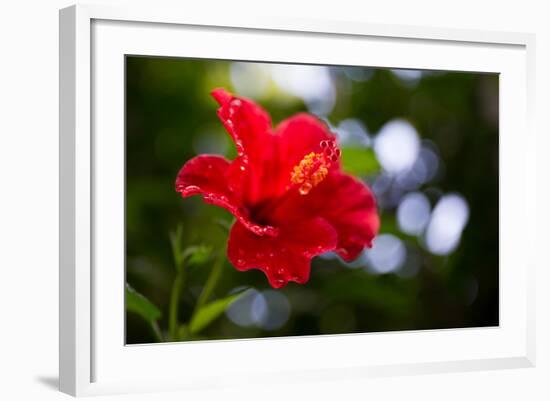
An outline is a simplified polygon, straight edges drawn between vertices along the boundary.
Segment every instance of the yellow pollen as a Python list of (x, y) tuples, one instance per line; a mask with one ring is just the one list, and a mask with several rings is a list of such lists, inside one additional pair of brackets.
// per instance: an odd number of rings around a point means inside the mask
[(331, 163), (327, 158), (324, 153), (317, 153), (311, 152), (304, 157), (293, 169), (291, 173), (291, 183), (293, 184), (300, 185), (299, 192), (302, 195), (306, 195), (327, 176)]

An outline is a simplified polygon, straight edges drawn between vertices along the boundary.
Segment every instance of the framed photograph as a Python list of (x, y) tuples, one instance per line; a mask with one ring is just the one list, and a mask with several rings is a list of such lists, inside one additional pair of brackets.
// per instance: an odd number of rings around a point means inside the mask
[(534, 366), (535, 357), (532, 237), (535, 231), (534, 134), (530, 127), (532, 121), (534, 36), (523, 34), (280, 19), (225, 20), (210, 16), (96, 6), (73, 6), (60, 11), (60, 389), (74, 395), (193, 389), (290, 381)]

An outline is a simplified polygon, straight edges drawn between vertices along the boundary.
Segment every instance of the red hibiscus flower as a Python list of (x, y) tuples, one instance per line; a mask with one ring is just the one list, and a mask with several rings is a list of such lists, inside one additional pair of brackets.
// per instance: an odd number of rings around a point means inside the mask
[(272, 287), (281, 288), (291, 281), (303, 284), (309, 280), (311, 258), (328, 251), (336, 251), (346, 262), (355, 259), (365, 246), (369, 247), (379, 228), (379, 219), (373, 194), (365, 184), (341, 170), (339, 160), (340, 153), (334, 137), (325, 124), (310, 114), (300, 113), (280, 123), (278, 127), (272, 128), (269, 115), (253, 101), (232, 95), (223, 89), (216, 89), (211, 93), (220, 105), (217, 113), (236, 146), (238, 155), (232, 162), (218, 155), (200, 155), (186, 162), (177, 175), (176, 190), (184, 197), (201, 194), (205, 202), (225, 208), (237, 218), (230, 231), (227, 251), (229, 260), (238, 270), (259, 269), (265, 273)]

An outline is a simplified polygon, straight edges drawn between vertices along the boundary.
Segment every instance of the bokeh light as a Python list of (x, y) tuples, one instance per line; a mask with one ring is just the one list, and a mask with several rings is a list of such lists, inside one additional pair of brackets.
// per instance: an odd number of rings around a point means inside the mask
[(261, 304), (265, 306), (265, 310), (260, 319), (257, 320), (258, 326), (266, 330), (276, 330), (282, 327), (287, 321), (290, 315), (291, 307), (287, 298), (282, 292), (271, 290), (266, 290), (256, 296), (256, 298), (253, 304), (256, 302), (256, 299), (262, 298)]
[(379, 162), (386, 171), (394, 174), (405, 171), (411, 168), (416, 160), (420, 147), (420, 143), (419, 136), (415, 128), (408, 122), (402, 119), (395, 119), (385, 124), (378, 133), (374, 140), (374, 149)]
[(402, 241), (397, 237), (391, 234), (380, 234), (374, 240), (372, 248), (365, 252), (369, 263), (369, 267), (374, 273), (382, 274), (394, 272), (402, 266), (406, 257), (406, 249)]
[(244, 96), (259, 100), (265, 97), (268, 93), (271, 78), (268, 70), (262, 64), (256, 63), (232, 62), (230, 68), (230, 76), (232, 84), (237, 91)]
[(322, 117), (328, 115), (334, 107), (336, 100), (336, 92), (329, 67), (300, 65), (234, 62), (231, 64), (230, 75), (232, 84), (239, 94), (258, 100), (266, 97), (270, 93), (271, 84), (284, 93), (302, 99), (310, 112)]
[(260, 292), (254, 289), (250, 289), (241, 297), (232, 303), (226, 311), (227, 317), (234, 323), (240, 326), (247, 327), (255, 326), (267, 330), (276, 330), (283, 326), (287, 321), (290, 315), (291, 307), (287, 298), (283, 293), (271, 290), (267, 290)]
[(397, 212), (397, 220), (401, 231), (410, 235), (417, 235), (421, 234), (428, 223), (430, 216), (431, 209), (429, 200), (422, 192), (411, 192), (404, 197), (398, 207)]
[(331, 112), (335, 104), (336, 98), (336, 91), (328, 67), (319, 66), (272, 64), (267, 67), (271, 71), (271, 76), (278, 87), (286, 92), (303, 99), (307, 106), (309, 111), (320, 116), (326, 116)]
[(425, 242), (429, 251), (438, 255), (446, 255), (453, 251), (459, 244), (462, 232), (467, 223), (469, 216), (469, 209), (467, 201), (460, 194), (449, 194), (443, 196), (437, 203), (434, 209), (426, 231)]
[(352, 146), (371, 147), (372, 140), (365, 126), (360, 120), (351, 118), (342, 120), (333, 130), (338, 137), (339, 144), (345, 146)]
[(419, 70), (409, 69), (392, 69), (391, 72), (405, 84), (409, 86), (415, 86), (419, 82), (423, 75), (423, 71)]
[(226, 313), (227, 317), (234, 323), (240, 326), (247, 327), (257, 324), (258, 320), (261, 316), (262, 311), (257, 309), (262, 305), (258, 305), (259, 301), (256, 301), (255, 310), (253, 313), (253, 305), (257, 297), (262, 295), (255, 289), (250, 289), (236, 300), (227, 308)]

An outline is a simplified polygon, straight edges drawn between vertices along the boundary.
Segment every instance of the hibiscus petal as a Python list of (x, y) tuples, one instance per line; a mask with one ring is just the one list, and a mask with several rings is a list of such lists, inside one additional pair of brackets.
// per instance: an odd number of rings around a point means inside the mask
[(258, 269), (264, 272), (271, 286), (275, 288), (281, 288), (291, 281), (303, 284), (309, 280), (311, 258), (319, 254), (335, 249), (337, 236), (333, 227), (321, 218), (312, 218), (298, 223), (280, 228), (279, 236), (274, 237), (258, 236), (253, 234), (237, 221), (231, 229), (228, 245), (228, 258), (236, 269), (243, 271), (251, 269)]
[(336, 141), (336, 138), (325, 123), (311, 114), (305, 113), (299, 113), (281, 122), (276, 129), (275, 134), (278, 138), (279, 144), (279, 151), (282, 156), (282, 163), (286, 166), (286, 170), (290, 173), (291, 169), (302, 160), (305, 155), (311, 152), (321, 152), (321, 141)]
[(222, 207), (230, 212), (249, 230), (258, 235), (276, 235), (278, 230), (271, 226), (265, 226), (257, 224), (250, 220), (247, 210), (241, 203), (228, 186), (227, 179), (227, 175), (231, 164), (224, 157), (213, 155), (200, 155), (186, 162), (179, 172), (176, 181), (176, 191), (181, 193), (182, 197), (186, 197), (199, 194), (203, 196), (204, 201), (211, 204)]
[(331, 174), (323, 185), (320, 185), (318, 193), (312, 193), (311, 203), (315, 202), (319, 203), (320, 213), (337, 231), (338, 237), (337, 253), (346, 261), (353, 261), (364, 248), (372, 246), (372, 241), (377, 234), (380, 226), (380, 220), (377, 210), (375, 197), (366, 184), (351, 176), (343, 174)]
[(365, 247), (370, 247), (374, 238), (378, 232), (380, 224), (375, 198), (367, 185), (355, 178), (345, 173), (336, 172), (328, 175), (326, 179), (317, 187), (312, 189), (310, 193), (304, 196), (297, 193), (288, 196), (272, 213), (272, 221), (276, 224), (280, 221), (286, 221), (287, 223), (293, 219), (302, 219), (308, 216), (321, 216), (333, 226), (339, 236), (336, 251), (345, 261), (353, 261)]
[[(304, 157), (311, 152), (318, 153), (322, 152), (321, 141), (336, 141), (336, 137), (331, 132), (326, 124), (315, 116), (305, 113), (299, 113), (281, 122), (276, 128), (275, 133), (277, 145), (276, 152), (277, 150), (276, 168), (272, 169), (271, 174), (265, 178), (265, 184), (270, 186), (272, 189), (270, 196), (274, 197), (282, 195), (289, 187), (291, 174), (295, 166), (297, 166)], [(339, 162), (332, 164), (331, 169), (339, 170)]]
[(251, 156), (252, 151), (262, 147), (265, 137), (271, 135), (271, 121), (268, 113), (251, 100), (241, 97), (234, 96), (222, 88), (212, 90), (212, 95), (220, 105), (217, 114), (234, 141), (237, 148), (237, 153), (245, 159)]
[(228, 173), (229, 184), (236, 194), (247, 204), (253, 204), (259, 201), (263, 195), (262, 177), (264, 173), (264, 161), (272, 159), (274, 137), (271, 131), (271, 121), (268, 113), (251, 100), (241, 97), (233, 96), (224, 89), (216, 89), (211, 94), (220, 105), (217, 114), (235, 143), (238, 156), (233, 162)]
[[(234, 96), (224, 89), (216, 89), (211, 93), (220, 105), (218, 116), (233, 139), (237, 149), (238, 156), (233, 162), (228, 175), (230, 187), (243, 199), (243, 203), (250, 205), (256, 205), (282, 195), (288, 189), (292, 170), (309, 152), (322, 152), (320, 143), (327, 140), (332, 141), (336, 139), (324, 122), (307, 113), (300, 113), (280, 123), (274, 132), (271, 127), (271, 121), (267, 112), (254, 102), (246, 98)], [(339, 163), (334, 163), (332, 169), (339, 169)]]

